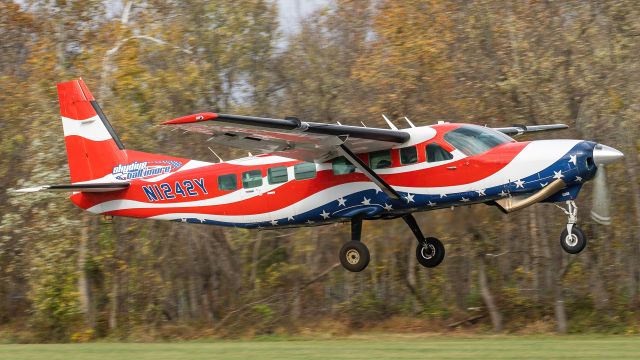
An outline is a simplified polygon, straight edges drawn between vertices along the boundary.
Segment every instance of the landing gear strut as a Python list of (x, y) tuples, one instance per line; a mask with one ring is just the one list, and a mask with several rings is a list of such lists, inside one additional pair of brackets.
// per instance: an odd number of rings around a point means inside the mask
[(578, 209), (574, 201), (571, 200), (566, 202), (567, 209), (558, 206), (568, 217), (566, 228), (562, 233), (560, 237), (560, 243), (564, 251), (571, 254), (576, 254), (582, 251), (586, 247), (587, 239), (582, 230), (576, 225), (577, 221), (577, 213)]
[(367, 246), (360, 241), (361, 237), (363, 217), (354, 217), (351, 222), (351, 236), (352, 240), (344, 244), (340, 250), (339, 259), (344, 268), (352, 272), (360, 272), (366, 268), (370, 260), (370, 254)]
[(441, 263), (445, 256), (445, 249), (441, 241), (434, 237), (429, 237), (425, 238), (416, 221), (412, 214), (409, 214), (402, 217), (414, 234), (418, 242), (416, 249), (416, 257), (419, 263), (423, 266), (429, 268), (435, 267)]

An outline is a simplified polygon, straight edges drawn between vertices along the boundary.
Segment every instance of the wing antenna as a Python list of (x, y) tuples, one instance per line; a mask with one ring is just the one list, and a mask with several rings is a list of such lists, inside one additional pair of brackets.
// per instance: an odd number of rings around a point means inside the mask
[(213, 156), (214, 155), (218, 158), (220, 163), (224, 162), (224, 160), (210, 147), (207, 148), (212, 152)]
[(411, 128), (415, 128), (415, 125), (410, 121), (408, 117), (404, 116), (404, 118)]
[(398, 129), (383, 113), (382, 116), (392, 130), (398, 130)]

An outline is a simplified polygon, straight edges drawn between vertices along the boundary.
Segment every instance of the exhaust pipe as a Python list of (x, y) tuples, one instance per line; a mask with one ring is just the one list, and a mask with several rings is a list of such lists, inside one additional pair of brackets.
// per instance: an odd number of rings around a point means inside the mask
[(561, 179), (556, 179), (547, 186), (531, 196), (525, 197), (509, 197), (497, 200), (495, 202), (504, 213), (510, 213), (527, 207), (544, 200), (566, 187), (566, 183)]

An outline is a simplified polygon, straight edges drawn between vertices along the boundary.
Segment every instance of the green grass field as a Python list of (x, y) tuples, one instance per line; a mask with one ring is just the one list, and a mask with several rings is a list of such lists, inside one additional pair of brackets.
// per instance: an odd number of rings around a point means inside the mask
[(514, 336), (459, 337), (406, 335), (376, 335), (334, 340), (263, 340), (169, 343), (100, 343), (82, 344), (0, 345), (0, 359), (23, 360), (44, 359), (48, 360), (103, 359), (148, 360), (213, 359), (436, 359), (602, 359), (640, 359), (640, 336)]

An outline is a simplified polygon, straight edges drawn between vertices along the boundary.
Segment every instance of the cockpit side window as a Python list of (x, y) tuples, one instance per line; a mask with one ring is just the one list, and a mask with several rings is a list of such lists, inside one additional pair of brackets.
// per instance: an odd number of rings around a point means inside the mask
[(481, 126), (469, 125), (464, 125), (449, 132), (444, 135), (444, 139), (455, 148), (459, 150), (466, 155), (470, 156), (485, 152), (503, 143), (511, 142), (513, 140), (505, 135), (495, 130)]
[(448, 160), (452, 159), (453, 155), (440, 146), (439, 144), (435, 143), (431, 143), (426, 146), (426, 150), (427, 162), (436, 162)]

